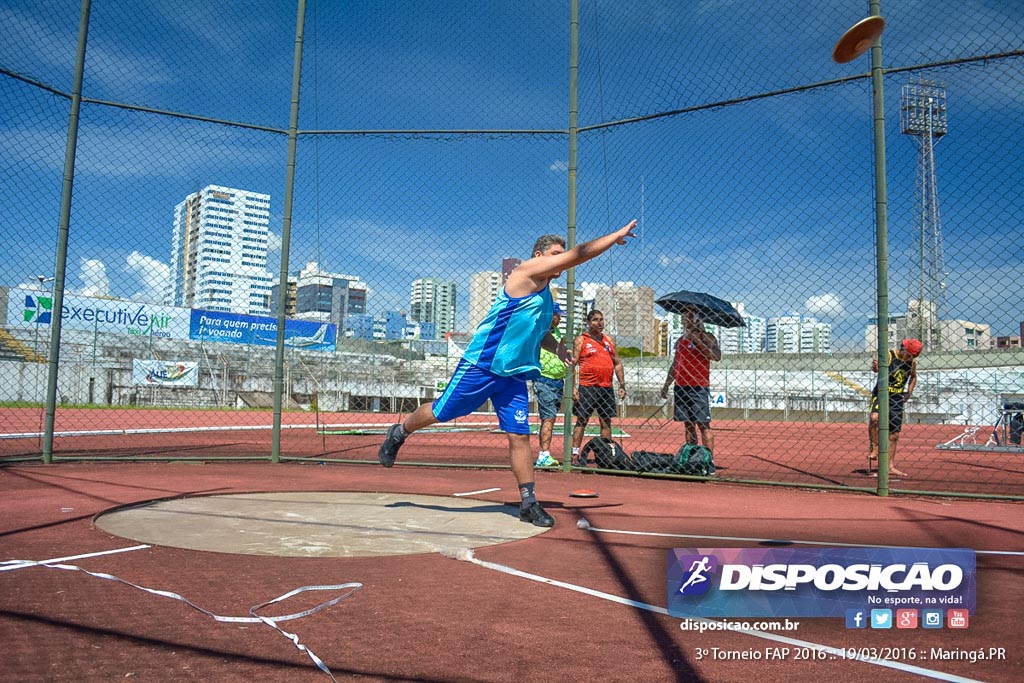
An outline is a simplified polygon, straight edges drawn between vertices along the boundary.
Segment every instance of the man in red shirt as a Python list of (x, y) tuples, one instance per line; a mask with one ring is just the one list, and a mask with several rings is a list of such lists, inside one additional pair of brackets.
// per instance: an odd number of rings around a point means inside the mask
[(576, 417), (572, 439), (572, 456), (574, 465), (586, 467), (586, 460), (580, 457), (580, 448), (590, 416), (596, 411), (600, 422), (600, 436), (607, 440), (612, 440), (611, 421), (616, 414), (616, 398), (612, 386), (613, 373), (617, 378), (619, 399), (625, 399), (624, 368), (611, 338), (603, 334), (605, 324), (602, 312), (595, 309), (589, 312), (586, 318), (588, 330), (574, 340), (574, 356), (579, 384), (574, 384), (573, 397), (574, 402), (573, 411)]
[(699, 429), (702, 444), (710, 450), (714, 451), (714, 436), (710, 426), (711, 419), (710, 404), (710, 362), (721, 360), (721, 351), (716, 337), (706, 331), (699, 315), (693, 308), (685, 310), (683, 317), (684, 334), (677, 342), (673, 359), (664, 385), (661, 391), (661, 398), (667, 398), (669, 388), (674, 382), (673, 401), (673, 420), (685, 423), (687, 443), (698, 444), (697, 431)]

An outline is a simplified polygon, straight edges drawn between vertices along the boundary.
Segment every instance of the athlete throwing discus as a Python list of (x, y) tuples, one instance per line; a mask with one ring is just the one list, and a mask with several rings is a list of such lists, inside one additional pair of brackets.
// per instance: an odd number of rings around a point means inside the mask
[(442, 395), (431, 404), (423, 404), (402, 422), (391, 427), (379, 449), (379, 461), (386, 468), (394, 465), (400, 448), (410, 434), (431, 425), (467, 415), (490, 399), (497, 413), (500, 429), (507, 434), (511, 468), (521, 495), (520, 520), (542, 527), (554, 526), (554, 520), (537, 501), (534, 488), (534, 467), (530, 442), (527, 381), (540, 376), (539, 352), (541, 347), (558, 354), (568, 366), (572, 357), (549, 333), (553, 312), (553, 301), (549, 285), (567, 269), (595, 258), (615, 245), (623, 245), (634, 236), (635, 219), (619, 229), (566, 251), (564, 238), (557, 235), (543, 235), (534, 244), (531, 256), (511, 273), (492, 307), (478, 327)]

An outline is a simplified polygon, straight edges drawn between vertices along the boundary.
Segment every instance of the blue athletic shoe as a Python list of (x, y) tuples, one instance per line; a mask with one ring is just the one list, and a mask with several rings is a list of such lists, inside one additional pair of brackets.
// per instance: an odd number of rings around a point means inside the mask
[(389, 428), (384, 441), (379, 448), (378, 456), (380, 464), (387, 468), (392, 467), (396, 460), (399, 449), (404, 442), (405, 438), (402, 434), (401, 424), (395, 424)]

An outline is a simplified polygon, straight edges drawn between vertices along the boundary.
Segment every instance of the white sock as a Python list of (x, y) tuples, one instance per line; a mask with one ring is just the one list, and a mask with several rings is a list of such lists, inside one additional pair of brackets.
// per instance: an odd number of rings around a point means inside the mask
[(577, 447), (573, 447), (572, 450), (572, 455), (579, 455), (580, 453), (580, 448)]
[(550, 457), (550, 452), (546, 450), (543, 450), (539, 452), (539, 454), (538, 459), (542, 459), (546, 457)]

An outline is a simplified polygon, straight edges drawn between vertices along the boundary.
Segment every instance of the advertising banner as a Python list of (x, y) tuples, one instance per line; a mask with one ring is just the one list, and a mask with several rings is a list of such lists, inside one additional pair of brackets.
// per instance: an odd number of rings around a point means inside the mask
[[(246, 344), (276, 347), (277, 325), (277, 318), (192, 309), (189, 330), (189, 339), (204, 341)], [(287, 319), (285, 323), (285, 347), (309, 350), (334, 351), (336, 347), (337, 326), (333, 324)]]
[[(67, 329), (173, 339), (187, 339), (189, 331), (189, 309), (141, 303), (120, 299), (106, 299), (65, 293), (62, 314), (62, 328)], [(53, 318), (53, 299), (49, 292), (28, 288), (11, 288), (9, 292), (6, 324), (8, 328), (48, 328)]]
[(132, 382), (136, 385), (157, 385), (181, 387), (198, 387), (198, 362), (183, 362), (133, 359)]
[(976, 574), (974, 550), (961, 549), (844, 547), (840, 548), (695, 548), (675, 549), (668, 551), (667, 600), (670, 615), (680, 617), (793, 616), (840, 617), (859, 612), (862, 619), (869, 613), (883, 615), (896, 609), (923, 610), (956, 610), (968, 615), (974, 613)]

